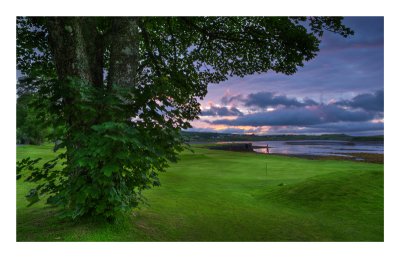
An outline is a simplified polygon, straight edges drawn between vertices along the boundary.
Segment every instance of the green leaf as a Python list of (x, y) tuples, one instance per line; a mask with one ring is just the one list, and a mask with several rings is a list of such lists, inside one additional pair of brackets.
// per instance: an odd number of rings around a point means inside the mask
[(105, 165), (102, 169), (102, 173), (108, 177), (110, 177), (114, 171), (116, 171), (118, 168), (119, 167), (114, 164), (109, 164)]

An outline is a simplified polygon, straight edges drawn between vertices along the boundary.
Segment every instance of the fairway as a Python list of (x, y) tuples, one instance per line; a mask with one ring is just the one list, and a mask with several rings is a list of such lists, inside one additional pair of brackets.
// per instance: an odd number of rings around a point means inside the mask
[[(193, 145), (193, 153), (185, 150), (180, 156), (180, 161), (171, 165), (167, 172), (160, 175), (161, 186), (145, 192), (148, 205), (144, 205), (112, 224), (86, 220), (77, 222), (62, 220), (56, 217), (57, 210), (46, 206), (41, 202), (28, 208), (24, 195), (29, 191), (31, 185), (21, 180), (17, 181), (17, 241), (383, 241), (383, 165), (349, 161), (325, 160), (309, 160), (297, 158), (249, 153), (212, 150)], [(49, 159), (54, 156), (51, 145), (42, 146), (17, 146), (17, 160), (27, 157)]]

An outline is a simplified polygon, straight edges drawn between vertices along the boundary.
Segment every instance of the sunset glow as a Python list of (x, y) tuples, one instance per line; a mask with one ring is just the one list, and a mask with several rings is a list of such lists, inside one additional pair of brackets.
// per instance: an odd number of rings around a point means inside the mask
[(354, 36), (346, 38), (330, 33), (324, 34), (319, 54), (316, 58), (306, 63), (304, 67), (299, 67), (297, 72), (290, 76), (274, 73), (265, 73), (247, 76), (243, 78), (233, 77), (224, 82), (217, 85), (209, 85), (207, 95), (204, 100), (200, 101), (202, 112), (200, 119), (191, 123), (193, 127), (189, 131), (214, 132), (253, 133), (257, 134), (326, 133), (345, 133), (355, 135), (374, 135), (383, 134), (383, 94), (383, 17), (350, 17), (344, 19), (344, 23), (356, 31)]

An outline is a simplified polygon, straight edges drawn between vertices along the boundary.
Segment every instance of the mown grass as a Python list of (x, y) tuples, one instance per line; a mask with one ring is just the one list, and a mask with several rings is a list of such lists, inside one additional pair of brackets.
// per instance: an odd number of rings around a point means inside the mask
[[(326, 160), (314, 160), (277, 156), (266, 156), (257, 154), (212, 150), (194, 147), (194, 153), (186, 151), (181, 154), (181, 160), (169, 168), (167, 173), (161, 175), (162, 186), (145, 192), (150, 206), (144, 206), (119, 219), (113, 224), (87, 220), (74, 222), (58, 219), (56, 209), (47, 207), (42, 203), (28, 207), (24, 196), (30, 188), (30, 184), (23, 181), (17, 181), (17, 241), (383, 241), (383, 165), (348, 161)], [(17, 150), (17, 160), (28, 156), (49, 159), (54, 155), (51, 150), (51, 146), (19, 146)]]

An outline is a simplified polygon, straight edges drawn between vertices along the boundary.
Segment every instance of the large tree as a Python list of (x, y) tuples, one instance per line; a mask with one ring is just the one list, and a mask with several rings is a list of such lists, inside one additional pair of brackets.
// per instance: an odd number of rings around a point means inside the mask
[(37, 187), (29, 192), (28, 197), (32, 203), (38, 201), (40, 196), (45, 195), (49, 204), (64, 206), (65, 215), (75, 218), (86, 215), (113, 218), (118, 212), (129, 210), (141, 201), (141, 191), (159, 183), (157, 174), (165, 169), (170, 161), (176, 161), (178, 152), (182, 150), (183, 142), (180, 136), (180, 130), (190, 127), (189, 122), (197, 117), (200, 111), (198, 100), (206, 96), (208, 84), (224, 81), (230, 76), (242, 76), (270, 71), (291, 75), (307, 61), (315, 57), (319, 49), (320, 40), (325, 30), (347, 37), (354, 32), (342, 24), (342, 18), (335, 17), (78, 17), (18, 17), (17, 22), (17, 67), (23, 75), (24, 83), (19, 84), (19, 91), (34, 92), (39, 99), (35, 106), (49, 114), (46, 123), (54, 128), (51, 138), (56, 143), (55, 150), (62, 148), (57, 159), (47, 162), (41, 167), (33, 166), (37, 161), (27, 159), (19, 162), (18, 173), (29, 167), (28, 181), (38, 182)]

